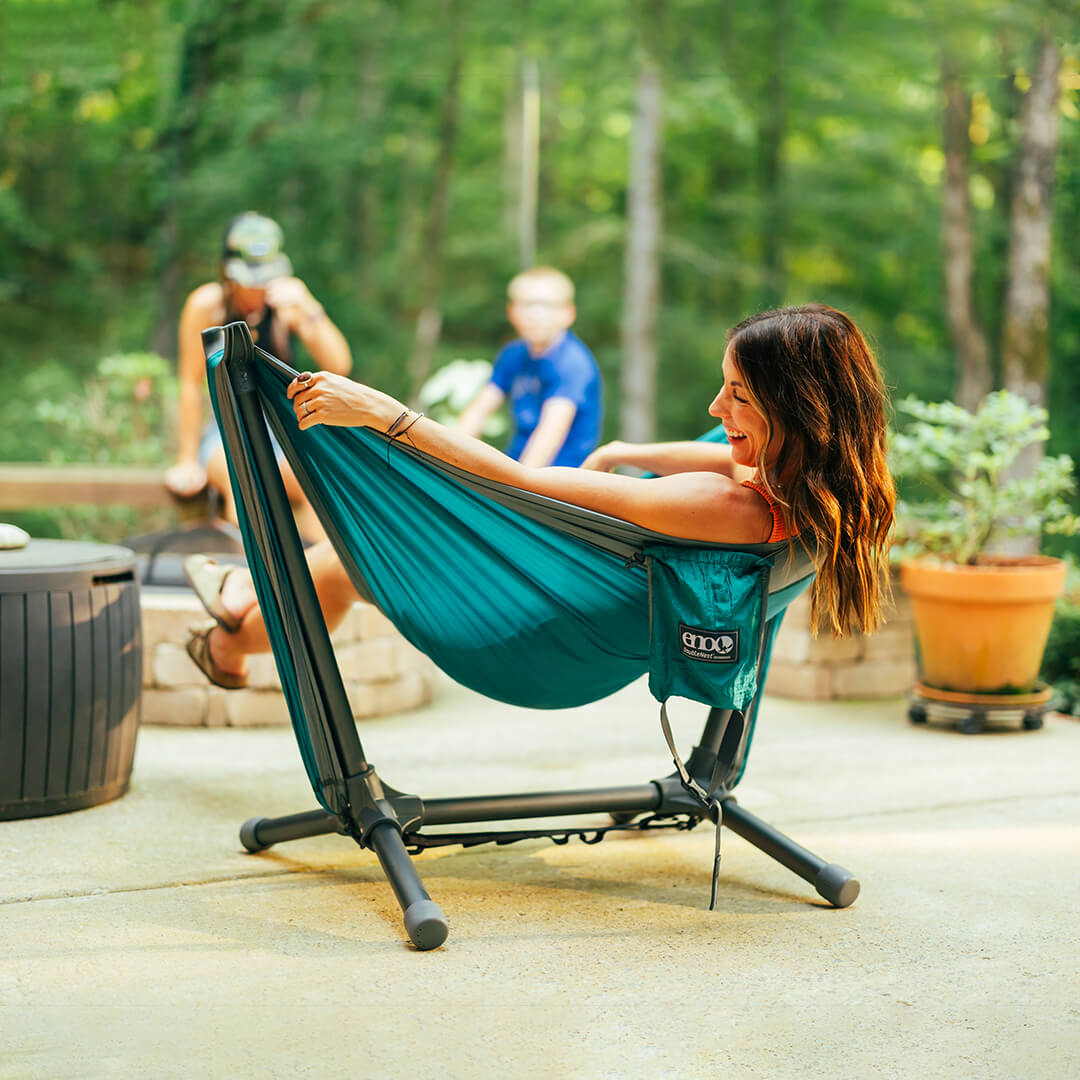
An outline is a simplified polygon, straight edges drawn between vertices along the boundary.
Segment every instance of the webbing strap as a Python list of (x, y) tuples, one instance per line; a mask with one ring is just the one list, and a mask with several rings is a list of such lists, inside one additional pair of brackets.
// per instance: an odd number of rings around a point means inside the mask
[(733, 767), (745, 725), (745, 719), (741, 711), (732, 711), (724, 731), (714, 764), (708, 790), (703, 789), (691, 775), (677, 750), (667, 714), (665, 700), (660, 707), (661, 727), (683, 787), (699, 801), (714, 824), (715, 841), (710, 896), (709, 910), (715, 910), (717, 896), (721, 858), (721, 833), (723, 822), (723, 801), (727, 796), (726, 781)]

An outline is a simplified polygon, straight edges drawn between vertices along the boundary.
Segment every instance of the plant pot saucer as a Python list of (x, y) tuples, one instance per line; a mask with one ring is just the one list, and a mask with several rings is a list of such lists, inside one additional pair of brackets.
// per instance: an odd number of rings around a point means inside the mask
[(994, 708), (1021, 708), (1040, 705), (1048, 703), (1053, 695), (1053, 687), (1039, 683), (1034, 691), (1022, 694), (1006, 693), (987, 693), (975, 691), (949, 691), (930, 686), (920, 682), (915, 685), (913, 693), (925, 700), (965, 706), (978, 706)]
[(1035, 690), (1026, 694), (989, 694), (974, 692), (948, 691), (918, 683), (911, 692), (908, 716), (913, 724), (926, 724), (932, 720), (966, 734), (975, 734), (999, 728), (1006, 723), (1019, 723), (1022, 730), (1037, 730), (1043, 726), (1043, 714), (1053, 706), (1053, 688), (1040, 683)]

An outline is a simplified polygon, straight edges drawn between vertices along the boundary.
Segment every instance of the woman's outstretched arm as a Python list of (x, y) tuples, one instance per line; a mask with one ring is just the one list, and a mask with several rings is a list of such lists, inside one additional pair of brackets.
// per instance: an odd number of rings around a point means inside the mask
[(728, 443), (696, 441), (686, 441), (643, 443), (630, 443), (617, 440), (600, 446), (587, 457), (580, 467), (601, 471), (610, 471), (619, 466), (628, 466), (661, 476), (684, 472), (715, 472), (741, 479), (749, 478), (751, 470), (745, 470), (745, 477), (735, 475), (740, 468), (733, 463)]
[(647, 480), (603, 472), (558, 467), (536, 468), (524, 466), (484, 443), (409, 410), (402, 403), (370, 387), (323, 371), (292, 382), (287, 389), (302, 430), (320, 424), (336, 426), (365, 426), (407, 438), (421, 450), (475, 475), (617, 517), (656, 531), (693, 540), (735, 543), (761, 543), (771, 532), (771, 515), (762, 497), (719, 472), (695, 471)]

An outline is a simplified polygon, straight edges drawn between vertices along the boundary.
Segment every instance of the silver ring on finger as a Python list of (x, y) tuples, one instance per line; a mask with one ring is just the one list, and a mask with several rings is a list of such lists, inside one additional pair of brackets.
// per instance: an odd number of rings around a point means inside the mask
[(309, 415), (312, 411), (311, 403), (309, 401), (305, 401), (304, 405), (305, 411), (305, 415)]

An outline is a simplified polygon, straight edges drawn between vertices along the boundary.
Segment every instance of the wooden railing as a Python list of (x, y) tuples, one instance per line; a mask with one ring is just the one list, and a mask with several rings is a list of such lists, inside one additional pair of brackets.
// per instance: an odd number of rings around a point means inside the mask
[(183, 518), (206, 512), (206, 493), (190, 499), (179, 499), (165, 487), (163, 469), (157, 467), (117, 465), (62, 465), (0, 462), (0, 512), (74, 505), (121, 505), (136, 508), (175, 506)]

